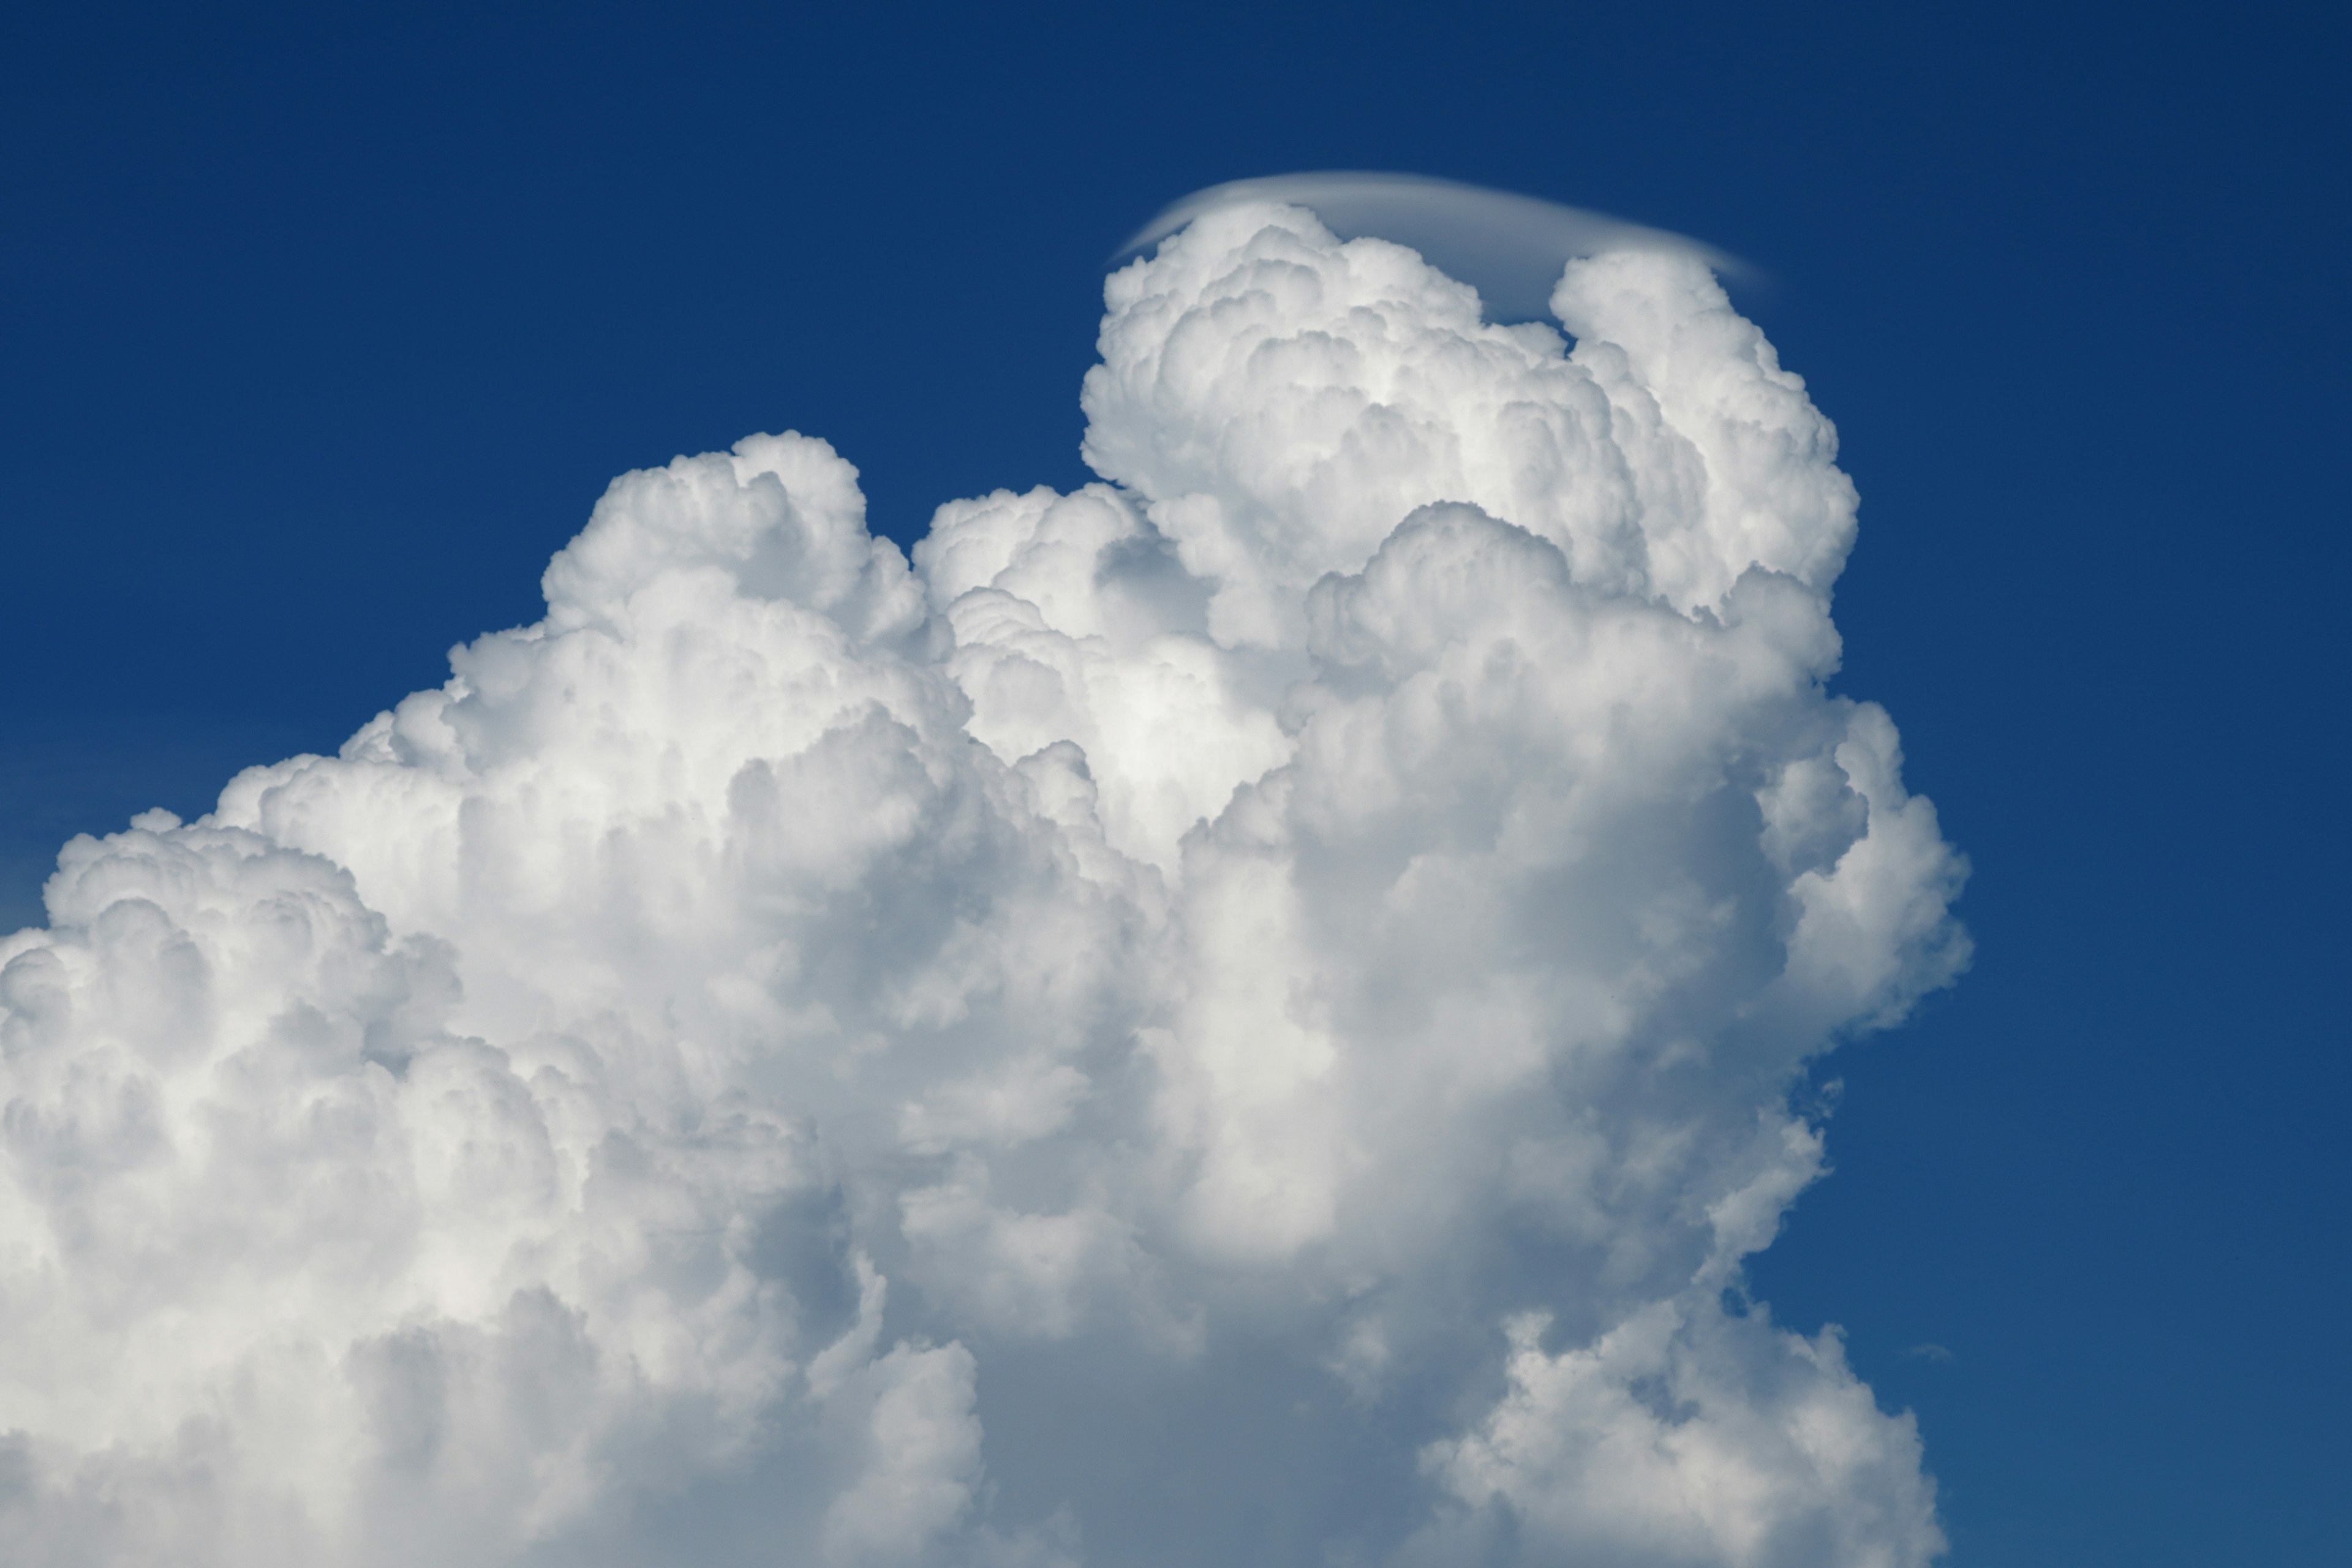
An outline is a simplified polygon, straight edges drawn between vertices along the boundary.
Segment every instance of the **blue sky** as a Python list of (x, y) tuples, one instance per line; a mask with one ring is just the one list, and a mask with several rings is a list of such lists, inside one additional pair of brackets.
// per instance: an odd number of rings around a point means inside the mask
[(860, 469), (876, 530), (911, 545), (946, 498), (1084, 479), (1078, 406), (1111, 250), (1165, 202), (1218, 180), (1306, 168), (1395, 168), (1522, 191), (1701, 237), (1767, 275), (1734, 292), (1833, 421), (1862, 499), (1860, 542), (1835, 596), (1846, 692), (1885, 702), (1901, 722), (1908, 776), (1975, 867), (1963, 902), (1975, 966), (1905, 1026), (1835, 1054), (1832, 1165), (1750, 1272), (1783, 1322), (1845, 1324), (1853, 1363), (1887, 1406), (1916, 1410), (1956, 1564), (2322, 1563), (2352, 1548), (2340, 1493), (2352, 1370), (2343, 1348), (2346, 1039), (2330, 954), (2343, 944), (2343, 548), (2345, 25), (2318, 6), (2262, 9), (1352, 6), (1039, 7), (1016, 13), (678, 6), (656, 22), (606, 6), (310, 11), (53, 8), (10, 21), (0, 112), (6, 564), (0, 591), (0, 928), (31, 921), (58, 843), (159, 804), (194, 815), (241, 765), (334, 745), (391, 700), (443, 679), (450, 645), (540, 615), (539, 574), (614, 474), (786, 426), (825, 437)]

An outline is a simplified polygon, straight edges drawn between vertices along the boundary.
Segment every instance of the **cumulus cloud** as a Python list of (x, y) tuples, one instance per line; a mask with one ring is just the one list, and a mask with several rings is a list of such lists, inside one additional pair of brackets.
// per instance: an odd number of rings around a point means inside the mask
[(1620, 249), (1688, 255), (1735, 279), (1754, 275), (1747, 263), (1692, 238), (1595, 212), (1514, 193), (1431, 176), (1376, 171), (1323, 171), (1241, 179), (1209, 187), (1171, 204), (1133, 236), (1120, 253), (1123, 259), (1223, 206), (1274, 204), (1308, 206), (1338, 237), (1377, 237), (1411, 246), (1433, 264), (1478, 288), (1490, 312), (1509, 320), (1541, 319), (1566, 261)]
[(855, 470), (823, 441), (788, 433), (620, 478), (545, 574), (546, 616), (455, 650), (450, 681), (386, 710), (341, 750), (247, 771), (194, 823), (159, 813), (64, 849), (42, 927), (0, 940), (0, 1546), (12, 1562), (199, 1564), (646, 1563), (723, 1550), (815, 1564), (1594, 1563), (1895, 1568), (1941, 1550), (1917, 1434), (1854, 1378), (1834, 1333), (1794, 1335), (1747, 1298), (1741, 1267), (1825, 1163), (1821, 1132), (1788, 1102), (1807, 1061), (1952, 979), (1968, 949), (1948, 910), (1963, 875), (1878, 708), (1826, 694), (1840, 653), (1829, 597), (1855, 527), (1832, 427), (1692, 254), (1616, 248), (1558, 275), (1551, 326), (1494, 324), (1476, 292), (1394, 242), (1339, 238), (1300, 206), (1223, 202), (1110, 278), (1083, 448), (1100, 482), (948, 503), (910, 559), (866, 531)]

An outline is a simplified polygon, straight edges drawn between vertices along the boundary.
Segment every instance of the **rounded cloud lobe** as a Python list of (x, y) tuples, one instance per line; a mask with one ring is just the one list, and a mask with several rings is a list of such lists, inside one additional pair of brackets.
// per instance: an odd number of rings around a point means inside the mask
[(0, 1547), (12, 1561), (101, 1564), (645, 1563), (732, 1554), (815, 1564), (1578, 1563), (1895, 1568), (1942, 1550), (1917, 1436), (1853, 1376), (1835, 1333), (1793, 1335), (1746, 1296), (1741, 1268), (1824, 1163), (1820, 1131), (1788, 1104), (1805, 1062), (1953, 978), (1968, 949), (1948, 910), (1963, 876), (1879, 709), (1825, 694), (1840, 650), (1828, 597), (1854, 530), (1832, 427), (1693, 257), (1624, 251), (1571, 264), (1552, 299), (1567, 331), (1486, 323), (1476, 294), (1384, 240), (1339, 241), (1303, 209), (1251, 203), (1212, 211), (1110, 279), (1084, 451), (1101, 483), (950, 503), (909, 559), (866, 532), (855, 471), (822, 441), (785, 434), (621, 478), (545, 574), (546, 618), (456, 649), (451, 681), (379, 715), (341, 751), (248, 771), (194, 824), (157, 813), (62, 853), (47, 927), (0, 942)]

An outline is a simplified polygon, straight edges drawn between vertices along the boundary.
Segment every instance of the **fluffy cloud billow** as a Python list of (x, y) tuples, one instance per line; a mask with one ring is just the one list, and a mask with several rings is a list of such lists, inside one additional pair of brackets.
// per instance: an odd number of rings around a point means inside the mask
[(1336, 239), (1305, 210), (1254, 202), (1210, 212), (1110, 279), (1083, 449), (1100, 483), (950, 502), (909, 558), (866, 531), (856, 471), (823, 441), (788, 433), (620, 478), (545, 574), (546, 617), (457, 649), (448, 684), (400, 700), (341, 750), (247, 771), (198, 822), (158, 813), (63, 850), (44, 928), (0, 940), (0, 1557), (33, 1563), (331, 1564), (1542, 1564), (1900, 1568), (1942, 1550), (1917, 1433), (1854, 1378), (1834, 1333), (1794, 1335), (1747, 1297), (1741, 1268), (1825, 1163), (1820, 1131), (1788, 1104), (1805, 1063), (1953, 978), (1968, 949), (1948, 910), (1963, 875), (1878, 708), (1825, 693), (1840, 653), (1829, 598), (1855, 526), (1832, 427), (1693, 256), (1622, 251), (1570, 264), (1546, 326), (1486, 323), (1476, 294), (1389, 242)]

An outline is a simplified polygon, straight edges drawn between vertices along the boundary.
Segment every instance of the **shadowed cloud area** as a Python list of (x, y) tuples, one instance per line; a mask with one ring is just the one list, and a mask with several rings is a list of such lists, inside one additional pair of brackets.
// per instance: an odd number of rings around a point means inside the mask
[(1422, 181), (1404, 201), (1504, 214), (1470, 248), (1543, 260), (1550, 327), (1381, 237), (1355, 185), (1213, 193), (1139, 237), (1157, 248), (1115, 272), (1082, 401), (1092, 484), (949, 501), (910, 554), (868, 531), (858, 473), (823, 440), (789, 431), (619, 478), (544, 574), (544, 617), (458, 647), (446, 685), (400, 699), (341, 746), (242, 773), (209, 813), (68, 845), (39, 927), (0, 940), (0, 1199), (11, 1244), (0, 1260), (0, 1555), (16, 1562), (344, 1566), (768, 1560), (827, 1565), (1577, 1564), (1652, 1568), (1911, 1568), (1943, 1547), (1918, 1432), (1853, 1374), (1837, 1333), (1783, 1330), (1743, 1273), (1825, 1158), (1789, 1090), (1838, 1041), (1892, 1025), (1968, 961), (1949, 909), (1966, 868), (1904, 776), (1890, 716), (1824, 689), (1841, 658), (1830, 599), (1855, 532), (1832, 428), (1692, 247), (1516, 199)]

